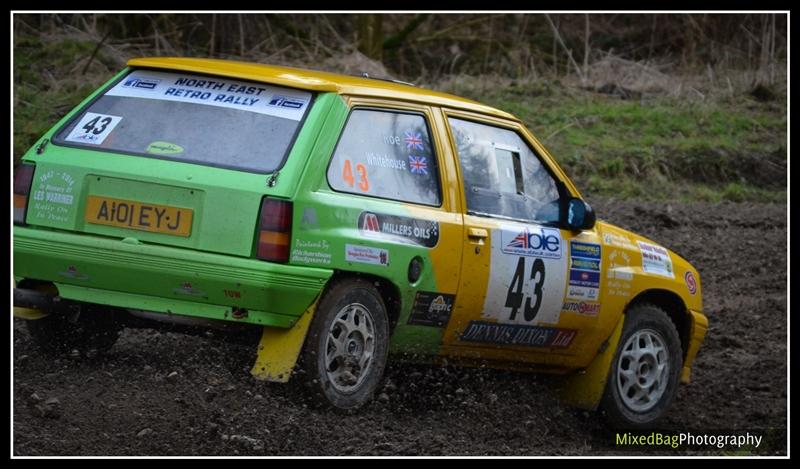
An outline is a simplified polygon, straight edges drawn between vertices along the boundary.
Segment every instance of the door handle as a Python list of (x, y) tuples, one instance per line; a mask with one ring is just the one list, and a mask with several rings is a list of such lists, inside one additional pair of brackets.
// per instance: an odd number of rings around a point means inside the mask
[(468, 237), (471, 241), (476, 242), (479, 244), (484, 244), (484, 240), (488, 237), (488, 230), (481, 228), (477, 228), (469, 227), (468, 230)]

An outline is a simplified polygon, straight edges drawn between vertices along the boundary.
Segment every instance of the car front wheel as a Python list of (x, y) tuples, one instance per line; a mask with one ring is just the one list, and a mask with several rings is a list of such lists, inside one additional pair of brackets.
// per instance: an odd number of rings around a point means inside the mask
[(318, 306), (307, 337), (301, 363), (304, 380), (314, 399), (319, 403), (343, 410), (357, 409), (370, 400), (383, 375), (388, 349), (389, 328), (386, 308), (380, 294), (370, 282), (362, 279), (347, 279), (337, 283), (327, 291)]
[(682, 363), (682, 354), (679, 336), (673, 323), (661, 308), (650, 304), (640, 304), (632, 307), (626, 314), (625, 322), (617, 351), (612, 363), (602, 402), (602, 407), (609, 422), (613, 427), (637, 429), (651, 426), (666, 413), (675, 395)]

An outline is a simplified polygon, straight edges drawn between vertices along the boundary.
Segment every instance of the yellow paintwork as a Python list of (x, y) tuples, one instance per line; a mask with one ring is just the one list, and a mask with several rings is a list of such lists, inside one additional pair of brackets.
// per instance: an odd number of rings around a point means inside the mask
[(565, 403), (581, 408), (593, 410), (597, 408), (602, 397), (608, 377), (610, 368), (617, 349), (623, 328), (624, 318), (622, 315), (617, 321), (617, 325), (602, 352), (597, 354), (589, 365), (581, 372), (572, 374), (564, 379), (559, 388), (559, 396)]
[(315, 301), (298, 320), (293, 327), (286, 329), (270, 327), (264, 327), (258, 347), (257, 358), (251, 370), (251, 375), (260, 380), (285, 383), (289, 381), (294, 367), (296, 363), (316, 309), (317, 302)]
[(344, 95), (359, 96), (414, 102), (451, 107), (458, 109), (470, 110), (507, 119), (516, 120), (511, 114), (461, 97), (393, 82), (331, 73), (253, 63), (223, 60), (191, 58), (151, 57), (153, 58), (136, 58), (128, 60), (128, 66), (175, 70), (228, 77), (267, 83), (321, 92), (333, 92)]
[(49, 315), (39, 310), (27, 308), (17, 307), (13, 307), (13, 316), (19, 318), (30, 320), (35, 320), (43, 318)]
[(696, 311), (690, 311), (690, 318), (691, 320), (689, 336), (691, 340), (688, 347), (681, 376), (681, 382), (686, 383), (690, 382), (691, 367), (701, 344), (704, 339), (708, 326), (708, 320), (704, 315)]
[[(572, 240), (602, 245), (601, 261), (600, 310), (596, 316), (587, 316), (562, 310), (556, 328), (579, 330), (578, 335), (567, 349), (534, 349), (523, 347), (506, 347), (460, 342), (459, 338), (470, 320), (477, 319), (487, 291), (490, 273), (491, 233), (500, 226), (503, 220), (469, 215), (462, 205), (464, 221), (462, 272), (458, 297), (438, 354), (446, 360), (468, 364), (472, 361), (491, 360), (493, 366), (506, 368), (517, 364), (530, 369), (556, 373), (576, 369), (580, 373), (568, 379), (562, 389), (563, 397), (582, 407), (595, 408), (599, 403), (624, 320), (624, 312), (632, 300), (639, 295), (652, 290), (664, 290), (677, 294), (692, 314), (688, 348), (683, 375), (687, 378), (694, 355), (702, 342), (707, 321), (702, 314), (702, 291), (699, 274), (688, 262), (670, 251), (674, 278), (644, 272), (642, 254), (636, 241), (659, 245), (655, 242), (599, 220), (594, 228), (577, 233), (560, 230), (565, 246)], [(442, 109), (440, 123), (451, 116), (516, 130), (536, 151), (557, 177), (564, 181), (571, 196), (580, 197), (580, 193), (548, 152), (519, 121), (467, 112), (461, 109)], [(696, 294), (689, 293), (683, 276), (689, 270), (697, 280)], [(438, 125), (442, 139), (449, 139), (452, 149), (456, 145), (447, 125)], [(460, 193), (463, 182), (459, 164), (454, 164), (455, 174)], [(449, 154), (457, 162), (457, 155)]]

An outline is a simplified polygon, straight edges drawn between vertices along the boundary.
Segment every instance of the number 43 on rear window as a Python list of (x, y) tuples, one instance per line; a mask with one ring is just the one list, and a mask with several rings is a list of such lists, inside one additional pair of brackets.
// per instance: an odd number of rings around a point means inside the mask
[(75, 126), (65, 140), (79, 143), (99, 145), (103, 143), (108, 136), (123, 118), (119, 116), (107, 115), (87, 112), (83, 117)]
[[(355, 165), (356, 172), (358, 173), (358, 188), (364, 192), (369, 192), (369, 184), (367, 170), (365, 164), (359, 163)], [(344, 162), (344, 166), (342, 174), (342, 178), (348, 186), (352, 188), (356, 184), (356, 180), (354, 176), (351, 161), (347, 158)]]

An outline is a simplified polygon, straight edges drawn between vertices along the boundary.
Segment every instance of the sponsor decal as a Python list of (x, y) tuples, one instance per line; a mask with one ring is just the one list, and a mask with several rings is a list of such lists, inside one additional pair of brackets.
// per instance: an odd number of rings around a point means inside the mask
[(435, 221), (422, 220), (406, 217), (369, 212), (364, 211), (359, 215), (358, 224), (361, 234), (366, 237), (408, 244), (412, 244), (432, 248), (437, 245), (439, 238), (439, 224)]
[(207, 297), (206, 292), (195, 288), (192, 283), (187, 281), (182, 283), (179, 287), (172, 290), (174, 294), (191, 296), (194, 297)]
[(693, 295), (695, 295), (697, 290), (697, 283), (695, 278), (692, 272), (687, 271), (684, 277), (687, 288), (689, 292)]
[(534, 226), (532, 227), (526, 227), (521, 231), (515, 228), (502, 228), (501, 233), (502, 252), (508, 254), (513, 254), (525, 256), (559, 259), (562, 257), (561, 250), (562, 241), (559, 229), (547, 228)]
[(184, 152), (184, 148), (178, 145), (169, 142), (157, 141), (149, 144), (146, 150), (145, 149), (146, 153), (161, 155), (174, 155), (179, 154)]
[(75, 126), (65, 139), (67, 141), (86, 144), (97, 145), (101, 145), (123, 118), (119, 116), (109, 115), (87, 112)]
[(59, 273), (60, 276), (74, 279), (79, 280), (89, 280), (90, 277), (86, 274), (79, 272), (77, 268), (73, 265), (69, 265), (65, 271)]
[(420, 133), (412, 131), (404, 131), (404, 141), (406, 144), (408, 150), (424, 150), (423, 143)]
[(332, 260), (332, 254), (328, 252), (330, 246), (327, 240), (310, 241), (297, 238), (291, 253), (291, 262), (302, 263), (316, 265), (330, 265)]
[(315, 207), (304, 207), (303, 210), (300, 222), (300, 229), (303, 230), (313, 231), (319, 229), (317, 213)]
[(416, 174), (428, 175), (426, 157), (422, 156), (409, 156), (409, 165), (411, 173)]
[(569, 285), (567, 289), (567, 298), (577, 300), (597, 300), (599, 296), (601, 264), (601, 246), (598, 244), (570, 241), (570, 262)]
[(660, 246), (640, 241), (637, 241), (642, 255), (642, 267), (644, 271), (650, 273), (667, 277), (674, 278), (673, 266), (671, 258), (667, 250)]
[(598, 303), (579, 301), (568, 301), (563, 303), (562, 311), (569, 312), (574, 312), (582, 315), (589, 316), (596, 316), (599, 312), (600, 308), (600, 304)]
[(599, 288), (599, 282), (600, 276), (599, 272), (591, 272), (578, 270), (570, 270), (570, 285), (586, 287)]
[(592, 259), (587, 259), (572, 257), (572, 268), (574, 269), (594, 271), (600, 271), (600, 261)]
[(571, 252), (571, 256), (576, 257), (591, 259), (595, 259), (599, 261), (601, 257), (601, 247), (599, 244), (595, 244), (573, 241), (570, 242)]
[(29, 209), (29, 216), (41, 220), (65, 223), (69, 221), (75, 200), (75, 180), (71, 173), (49, 170), (38, 176), (38, 184), (35, 190), (30, 194), (31, 202)]
[(630, 266), (630, 255), (624, 251), (614, 250), (609, 254), (609, 265), (607, 271), (607, 279), (616, 279), (627, 282), (631, 281), (633, 278), (633, 272)]
[(616, 296), (627, 298), (631, 297), (631, 287), (630, 283), (626, 282), (618, 281), (609, 281), (606, 286), (607, 295)]
[(348, 262), (352, 262), (386, 266), (389, 262), (389, 252), (384, 249), (358, 245), (346, 244), (345, 247), (345, 260)]
[(268, 102), (267, 104), (271, 106), (277, 106), (287, 108), (296, 109), (300, 109), (304, 106), (306, 101), (298, 98), (296, 98), (278, 95), (274, 95)]
[(561, 308), (568, 283), (568, 262), (562, 254), (560, 230), (535, 225), (509, 224), (492, 230), (490, 238), (491, 248), (489, 282), (482, 309), (481, 318), (500, 324), (543, 325), (558, 324)]
[(571, 299), (582, 300), (590, 300), (594, 301), (598, 300), (599, 294), (599, 288), (595, 288), (579, 286), (570, 285), (567, 289), (567, 298)]
[(438, 327), (444, 327), (447, 323), (451, 314), (455, 299), (455, 295), (445, 294), (436, 292), (422, 291), (418, 291), (409, 317), (408, 324)]
[(577, 334), (577, 330), (513, 324), (501, 324), (479, 321), (471, 321), (460, 337), (460, 341), (486, 343), (513, 346), (564, 348), (569, 346)]
[(616, 233), (612, 232), (607, 232), (603, 234), (603, 238), (604, 244), (627, 249), (636, 249), (636, 246), (632, 243), (628, 237), (621, 234)]
[(107, 92), (107, 96), (114, 96), (184, 102), (246, 111), (299, 121), (302, 117), (310, 101), (311, 93), (300, 90), (293, 90), (265, 84), (256, 84), (232, 79), (201, 77), (172, 72), (144, 71), (136, 70)]
[(123, 85), (124, 87), (151, 90), (155, 89), (158, 84), (162, 80), (142, 76), (142, 77), (129, 77), (124, 81)]

